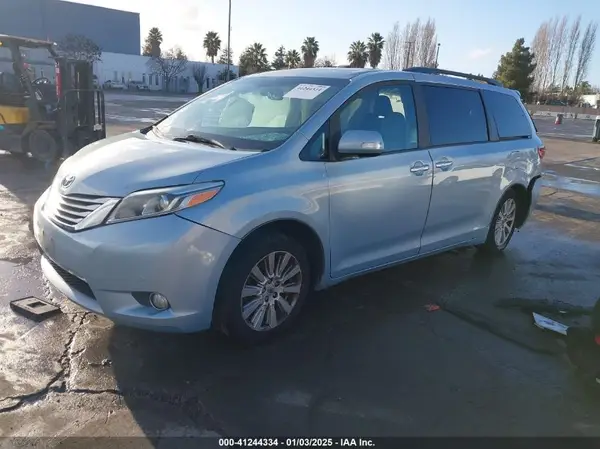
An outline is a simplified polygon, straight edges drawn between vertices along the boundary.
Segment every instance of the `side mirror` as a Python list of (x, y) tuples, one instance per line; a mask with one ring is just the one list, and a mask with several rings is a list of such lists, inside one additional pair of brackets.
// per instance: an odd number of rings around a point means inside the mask
[(338, 145), (338, 153), (348, 155), (377, 155), (382, 153), (384, 149), (384, 145), (382, 136), (378, 131), (358, 130), (349, 130), (344, 133), (341, 138)]

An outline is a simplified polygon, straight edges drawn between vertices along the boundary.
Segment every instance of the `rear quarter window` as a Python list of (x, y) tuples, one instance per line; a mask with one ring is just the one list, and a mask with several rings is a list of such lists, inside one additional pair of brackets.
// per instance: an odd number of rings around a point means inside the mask
[(485, 90), (483, 94), (487, 110), (495, 122), (498, 132), (499, 138), (505, 140), (531, 137), (532, 133), (532, 121), (520, 103), (518, 99), (508, 94)]
[(450, 87), (423, 86), (423, 91), (429, 123), (430, 142), (432, 146), (468, 144), (488, 141), (488, 132), (485, 112), (479, 91), (475, 90)]

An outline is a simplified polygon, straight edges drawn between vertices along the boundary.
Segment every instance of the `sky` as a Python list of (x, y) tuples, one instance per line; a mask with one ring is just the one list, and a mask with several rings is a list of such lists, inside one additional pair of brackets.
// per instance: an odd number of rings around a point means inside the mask
[[(523, 37), (529, 45), (540, 23), (555, 16), (567, 15), (573, 19), (581, 13), (584, 25), (590, 20), (600, 18), (600, 2), (589, 0), (509, 0), (486, 2), (479, 0), (420, 0), (416, 2), (397, 0), (373, 0), (366, 2), (342, 0), (232, 0), (231, 43), (235, 61), (246, 47), (255, 42), (261, 42), (271, 57), (279, 46), (299, 50), (305, 36), (315, 36), (320, 46), (319, 56), (334, 56), (338, 64), (347, 64), (346, 57), (350, 44), (357, 40), (366, 41), (370, 33), (377, 32), (386, 37), (397, 20), (401, 26), (418, 18), (425, 20), (430, 17), (436, 20), (438, 41), (440, 45), (439, 64), (441, 68), (491, 76), (498, 64), (500, 55), (510, 51), (516, 39)], [(228, 0), (74, 0), (77, 2), (140, 13), (142, 44), (150, 27), (156, 26), (161, 30), (164, 38), (163, 49), (177, 45), (182, 47), (191, 59), (202, 61), (207, 60), (201, 43), (207, 31), (219, 32), (225, 48), (227, 38)], [(592, 85), (600, 85), (600, 38), (590, 65), (587, 78)]]

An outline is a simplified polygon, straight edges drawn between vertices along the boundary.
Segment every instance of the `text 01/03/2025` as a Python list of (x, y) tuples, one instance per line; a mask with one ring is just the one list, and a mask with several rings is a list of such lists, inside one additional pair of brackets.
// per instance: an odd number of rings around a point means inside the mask
[(219, 438), (219, 446), (222, 447), (376, 447), (375, 443), (372, 439), (364, 438), (310, 438), (300, 437), (298, 438)]

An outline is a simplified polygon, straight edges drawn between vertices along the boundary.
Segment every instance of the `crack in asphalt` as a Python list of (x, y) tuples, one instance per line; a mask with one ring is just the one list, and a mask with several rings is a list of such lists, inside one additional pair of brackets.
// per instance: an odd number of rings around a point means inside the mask
[(15, 411), (25, 406), (31, 405), (46, 400), (51, 393), (91, 395), (111, 394), (121, 398), (149, 399), (161, 403), (181, 407), (186, 415), (191, 419), (202, 423), (207, 430), (215, 431), (221, 435), (226, 435), (225, 426), (210, 413), (198, 397), (186, 397), (176, 394), (164, 394), (148, 390), (132, 388), (125, 389), (109, 388), (104, 389), (82, 388), (71, 388), (69, 384), (71, 373), (71, 367), (73, 359), (85, 351), (85, 348), (73, 352), (74, 339), (87, 318), (92, 312), (72, 313), (73, 328), (68, 332), (68, 336), (58, 362), (61, 368), (47, 383), (44, 387), (34, 392), (22, 395), (10, 396), (0, 399), (1, 402), (17, 401), (0, 408), (0, 415)]

